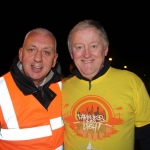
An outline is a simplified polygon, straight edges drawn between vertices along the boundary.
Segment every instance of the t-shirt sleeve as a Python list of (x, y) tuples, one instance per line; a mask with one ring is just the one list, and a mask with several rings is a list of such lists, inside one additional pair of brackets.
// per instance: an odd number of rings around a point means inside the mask
[(150, 123), (150, 98), (145, 86), (143, 82), (138, 92), (137, 93), (137, 97), (135, 101), (136, 106), (135, 113), (135, 126), (137, 127), (141, 127)]

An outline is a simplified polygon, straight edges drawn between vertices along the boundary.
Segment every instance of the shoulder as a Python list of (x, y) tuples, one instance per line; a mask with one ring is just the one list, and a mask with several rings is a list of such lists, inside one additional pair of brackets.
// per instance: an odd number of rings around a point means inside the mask
[(69, 77), (63, 78), (63, 86), (66, 85), (70, 84), (74, 84), (75, 81), (79, 79), (75, 76), (71, 76), (73, 77)]
[(112, 68), (114, 67), (110, 67), (109, 71), (111, 72), (109, 73), (115, 74), (117, 76), (122, 76), (132, 78), (139, 78), (140, 80), (140, 77), (136, 74), (133, 72), (127, 70)]
[(143, 82), (141, 78), (136, 74), (133, 72), (126, 70), (118, 69), (111, 67), (110, 68), (108, 71), (108, 77), (112, 79), (112, 78), (117, 80), (118, 81), (123, 81), (127, 83), (130, 83), (128, 82), (138, 84), (143, 84)]
[(0, 76), (1, 81), (3, 79), (7, 80), (5, 79), (9, 80), (7, 79), (12, 79), (11, 73), (9, 72), (5, 73), (4, 75)]

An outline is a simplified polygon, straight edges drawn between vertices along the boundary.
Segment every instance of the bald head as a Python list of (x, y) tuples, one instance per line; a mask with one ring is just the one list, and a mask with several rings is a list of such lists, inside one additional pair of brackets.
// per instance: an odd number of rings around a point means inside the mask
[(39, 86), (44, 80), (47, 75), (51, 70), (52, 67), (56, 67), (55, 66), (57, 60), (58, 54), (56, 51), (56, 40), (54, 36), (51, 32), (46, 29), (42, 28), (37, 28), (32, 30), (27, 33), (24, 39), (23, 45), (24, 46), (19, 49), (19, 59), (22, 64), (22, 72), (27, 76), (31, 78), (35, 84), (35, 85)]
[(47, 35), (54, 39), (55, 43), (55, 53), (57, 50), (57, 42), (55, 36), (48, 30), (44, 28), (36, 28), (34, 29), (29, 31), (26, 35), (24, 39), (23, 46), (24, 48), (25, 41), (26, 43), (26, 39), (31, 35), (34, 34), (38, 33), (36, 34)]

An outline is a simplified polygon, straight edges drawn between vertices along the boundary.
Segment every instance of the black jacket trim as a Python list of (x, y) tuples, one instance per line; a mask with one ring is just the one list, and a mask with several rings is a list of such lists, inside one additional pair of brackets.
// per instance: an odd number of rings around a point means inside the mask
[[(52, 100), (55, 98), (56, 94), (49, 88), (50, 84), (55, 83), (61, 80), (61, 75), (57, 72), (55, 68), (52, 69), (53, 73), (54, 73), (52, 77), (46, 84), (41, 87), (43, 88), (38, 89), (34, 84), (32, 80), (21, 72), (18, 67), (17, 64), (19, 60), (18, 57), (16, 57), (13, 62), (12, 66), (10, 68), (10, 72), (15, 82), (18, 87), (22, 92), (25, 96), (26, 95), (32, 94), (43, 106), (43, 107), (47, 109)], [(48, 73), (47, 77), (49, 75)]]

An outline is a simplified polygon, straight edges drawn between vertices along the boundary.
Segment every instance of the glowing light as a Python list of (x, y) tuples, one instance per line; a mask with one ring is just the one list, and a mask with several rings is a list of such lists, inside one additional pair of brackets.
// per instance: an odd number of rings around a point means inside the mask
[(107, 59), (110, 61), (112, 61), (112, 58)]

